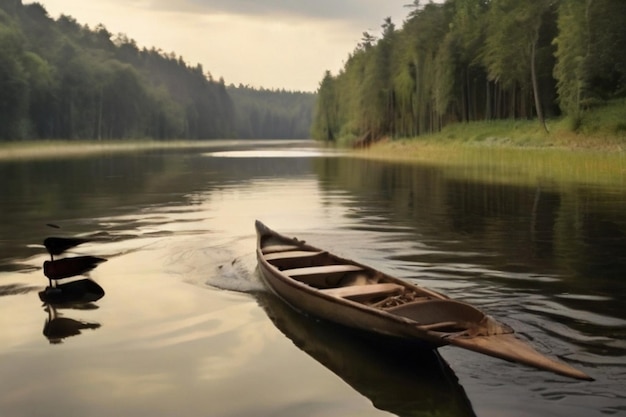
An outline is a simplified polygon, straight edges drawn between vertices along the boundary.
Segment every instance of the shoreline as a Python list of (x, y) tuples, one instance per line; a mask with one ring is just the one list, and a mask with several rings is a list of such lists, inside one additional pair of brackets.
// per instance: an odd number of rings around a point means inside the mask
[(216, 139), (192, 141), (188, 140), (176, 140), (160, 141), (148, 139), (114, 140), (99, 141), (95, 140), (85, 140), (73, 141), (60, 139), (56, 140), (21, 141), (11, 142), (0, 142), (0, 161), (7, 160), (65, 157), (79, 157), (97, 154), (143, 151), (162, 149), (208, 149), (231, 144), (240, 140), (232, 139)]
[(499, 150), (524, 151), (550, 150), (555, 152), (576, 153), (581, 152), (590, 154), (605, 153), (626, 153), (626, 132), (621, 131), (615, 134), (596, 132), (590, 134), (576, 133), (563, 127), (564, 121), (555, 122), (551, 132), (546, 132), (542, 130), (536, 121), (508, 121), (460, 123), (447, 126), (439, 132), (410, 138), (385, 138), (357, 151), (362, 154), (400, 160), (423, 159), (422, 152), (430, 154), (437, 154), (436, 150), (446, 151), (453, 150), (457, 152), (464, 149), (471, 150), (481, 149), (485, 150), (501, 149)]
[(440, 132), (409, 138), (388, 139), (372, 144), (371, 149), (385, 153), (389, 151), (389, 143), (401, 144), (403, 152), (425, 147), (445, 147), (449, 149), (455, 147), (486, 148), (537, 149), (554, 149), (566, 152), (613, 153), (626, 151), (626, 99), (620, 99), (585, 111), (576, 118), (566, 116), (545, 120), (550, 132), (546, 132), (536, 119), (525, 120), (511, 119), (484, 121), (462, 122), (446, 125)]
[(616, 185), (626, 188), (626, 138), (618, 136), (583, 135), (560, 131), (547, 134), (542, 132), (534, 135), (528, 133), (540, 130), (525, 122), (515, 122), (517, 129), (510, 129), (507, 135), (502, 135), (504, 122), (494, 122), (490, 129), (470, 124), (453, 126), (433, 135), (401, 139), (386, 139), (373, 144), (369, 148), (355, 149), (353, 154), (360, 158), (391, 163), (416, 164), (440, 167), (445, 170), (445, 175), (461, 179), (475, 179), (488, 182), (524, 185), (535, 184), (575, 184)]

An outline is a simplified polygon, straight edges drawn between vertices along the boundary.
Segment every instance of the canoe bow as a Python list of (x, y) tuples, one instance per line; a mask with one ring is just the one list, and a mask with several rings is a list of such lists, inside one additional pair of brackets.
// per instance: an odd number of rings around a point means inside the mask
[(567, 364), (551, 359), (537, 351), (527, 343), (519, 339), (512, 333), (508, 334), (502, 334), (495, 336), (478, 336), (470, 338), (447, 338), (448, 344), (490, 356), (552, 372), (560, 375), (582, 380), (593, 381), (594, 379), (585, 373)]

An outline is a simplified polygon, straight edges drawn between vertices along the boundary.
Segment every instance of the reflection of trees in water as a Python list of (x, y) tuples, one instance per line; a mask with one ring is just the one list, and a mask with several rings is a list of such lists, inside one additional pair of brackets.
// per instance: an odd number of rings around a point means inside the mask
[[(400, 255), (399, 260), (433, 265), (458, 262), (470, 262), (507, 274), (528, 274), (529, 279), (515, 281), (515, 287), (535, 289), (539, 284), (546, 294), (592, 294), (610, 297), (605, 306), (619, 316), (623, 316), (623, 307), (611, 296), (623, 292), (621, 278), (626, 270), (626, 200), (616, 188), (578, 184), (511, 184), (491, 179), (450, 174), (449, 167), (397, 163), (352, 159), (320, 159), (314, 162), (321, 186), (329, 189), (344, 188), (360, 198), (354, 209), (355, 216), (361, 212), (373, 219), (381, 218), (381, 222), (410, 225), (419, 235), (420, 241), (438, 250), (427, 253)], [(529, 277), (534, 274), (544, 274), (560, 278), (538, 284)], [(569, 305), (587, 308), (581, 300), (566, 300)], [(472, 253), (473, 258), (458, 259), (458, 253)]]
[[(5, 160), (0, 163), (0, 188), (3, 192), (0, 202), (0, 212), (3, 216), (0, 228), (0, 269), (4, 270), (12, 265), (3, 265), (3, 261), (28, 258), (38, 251), (28, 244), (41, 238), (41, 224), (45, 224), (49, 219), (71, 219), (76, 233), (89, 233), (94, 224), (83, 220), (109, 218), (129, 213), (134, 214), (146, 207), (173, 206), (189, 207), (195, 205), (194, 196), (228, 184), (238, 184), (258, 178), (276, 177), (289, 178), (310, 175), (310, 161), (306, 158), (223, 158), (207, 156), (204, 152), (220, 150), (255, 148), (254, 140), (238, 146), (217, 143), (213, 145), (209, 141), (203, 144), (207, 149), (169, 149), (141, 150), (125, 153), (100, 154), (82, 157), (66, 157), (26, 160)], [(264, 145), (266, 149), (288, 146), (282, 141)]]

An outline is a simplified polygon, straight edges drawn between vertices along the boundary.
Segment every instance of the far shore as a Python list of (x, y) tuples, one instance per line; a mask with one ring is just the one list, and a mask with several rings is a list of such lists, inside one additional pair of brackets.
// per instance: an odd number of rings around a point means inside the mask
[[(153, 149), (192, 148), (205, 149), (224, 146), (240, 141), (236, 139), (208, 140), (181, 140), (161, 141), (146, 139), (130, 139), (128, 140), (109, 140), (105, 141), (91, 140), (60, 140), (0, 142), (0, 160), (17, 159), (27, 159), (61, 157), (78, 157), (101, 153), (128, 152)], [(276, 143), (276, 140), (263, 140), (264, 143)], [(260, 141), (250, 141), (259, 144)]]
[(140, 149), (201, 146), (203, 142), (170, 142), (146, 140), (118, 141), (80, 141), (58, 140), (47, 140), (45, 141), (20, 141), (0, 143), (0, 160), (7, 159), (16, 159), (23, 158), (28, 159), (41, 157), (68, 156), (82, 156), (96, 153), (111, 152), (119, 152), (130, 151)]

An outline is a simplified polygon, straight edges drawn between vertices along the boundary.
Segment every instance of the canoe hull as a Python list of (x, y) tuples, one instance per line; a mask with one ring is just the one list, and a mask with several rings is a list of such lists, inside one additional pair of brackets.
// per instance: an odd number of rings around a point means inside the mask
[[(514, 335), (512, 328), (500, 323), (468, 304), (452, 300), (442, 294), (410, 284), (354, 261), (341, 258), (297, 240), (280, 235), (257, 220), (257, 259), (261, 278), (269, 289), (297, 311), (349, 327), (382, 336), (403, 339), (424, 348), (433, 349), (446, 345), (452, 345), (501, 359), (526, 365), (576, 379), (593, 380), (590, 376), (568, 365), (548, 358)], [(411, 293), (414, 300), (401, 300), (400, 305), (392, 306), (380, 302), (368, 303), (333, 295), (346, 289), (369, 292), (380, 286), (400, 287), (402, 291)], [(356, 269), (363, 275), (375, 278), (375, 283), (346, 283), (336, 279), (331, 280), (319, 271), (352, 272)], [(307, 281), (301, 278), (307, 274), (317, 277), (315, 281)]]

